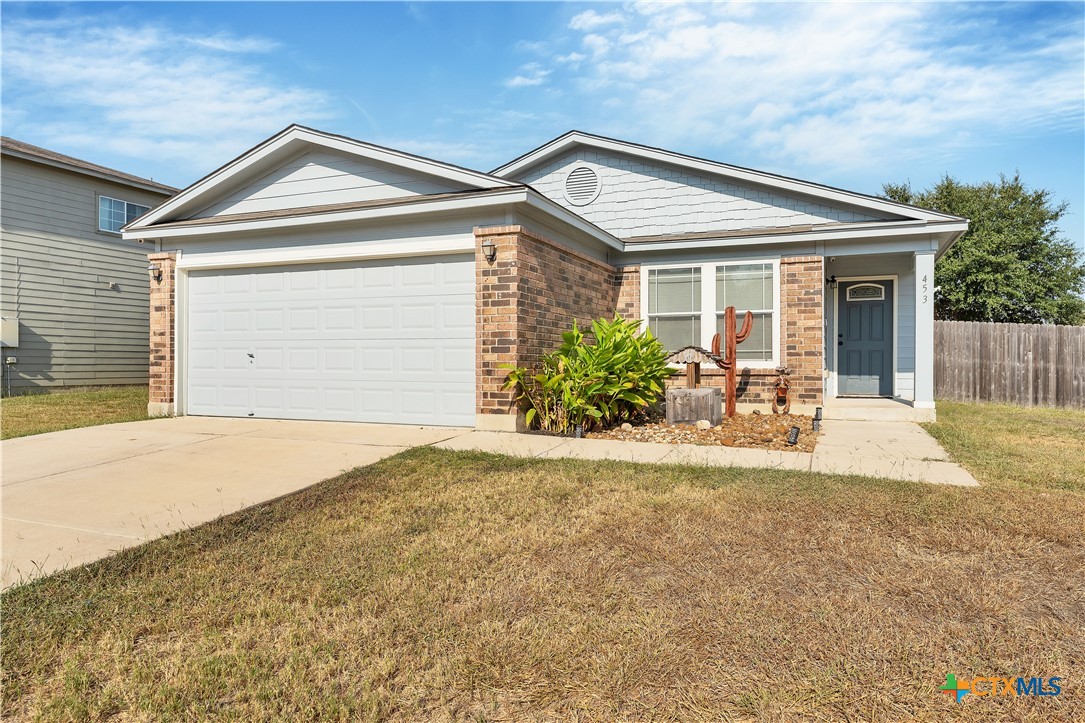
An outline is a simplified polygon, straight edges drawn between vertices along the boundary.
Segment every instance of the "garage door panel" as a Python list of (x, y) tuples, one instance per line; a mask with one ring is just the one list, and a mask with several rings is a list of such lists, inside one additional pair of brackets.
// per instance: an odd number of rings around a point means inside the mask
[(474, 263), (470, 256), (453, 259), (389, 261), (372, 264), (269, 268), (190, 273), (189, 298), (187, 408), (193, 414), (410, 423), (473, 425), (475, 404)]

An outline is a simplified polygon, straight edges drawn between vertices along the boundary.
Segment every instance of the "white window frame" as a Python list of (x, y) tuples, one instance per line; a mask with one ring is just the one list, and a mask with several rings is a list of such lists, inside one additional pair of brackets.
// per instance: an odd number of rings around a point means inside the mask
[[(698, 346), (710, 350), (712, 338), (716, 332), (716, 319), (721, 310), (716, 310), (716, 271), (718, 267), (755, 264), (771, 264), (773, 277), (772, 314), (772, 359), (761, 361), (742, 361), (738, 369), (774, 369), (780, 365), (781, 352), (780, 281), (780, 257), (770, 258), (757, 258), (661, 264), (642, 264), (640, 276), (641, 319), (645, 329), (649, 328), (649, 272), (653, 270), (690, 268), (699, 268), (701, 275), (701, 338)], [(738, 323), (741, 327), (741, 315), (745, 310), (736, 309), (739, 315)]]
[[(120, 231), (102, 227), (101, 204), (101, 199), (106, 199), (113, 202), (125, 203), (125, 216), (127, 220), (128, 206), (135, 206), (147, 209), (139, 215), (145, 214), (153, 207), (137, 203), (105, 195), (106, 194), (98, 194), (96, 200), (97, 230), (102, 233), (121, 235)], [(121, 226), (126, 225), (127, 221)]]

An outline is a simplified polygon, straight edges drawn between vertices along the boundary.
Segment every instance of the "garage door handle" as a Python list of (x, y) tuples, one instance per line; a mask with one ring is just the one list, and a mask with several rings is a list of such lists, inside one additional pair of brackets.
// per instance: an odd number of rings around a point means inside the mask
[(254, 359), (254, 354), (250, 353), (248, 353), (247, 356), (252, 359)]

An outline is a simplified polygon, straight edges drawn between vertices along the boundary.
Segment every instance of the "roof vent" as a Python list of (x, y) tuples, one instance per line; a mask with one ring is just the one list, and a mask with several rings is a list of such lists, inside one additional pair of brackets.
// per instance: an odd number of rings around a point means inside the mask
[(580, 166), (571, 171), (566, 179), (565, 188), (565, 195), (568, 201), (574, 205), (579, 206), (587, 205), (596, 199), (600, 192), (600, 185), (598, 177), (594, 170), (585, 166)]

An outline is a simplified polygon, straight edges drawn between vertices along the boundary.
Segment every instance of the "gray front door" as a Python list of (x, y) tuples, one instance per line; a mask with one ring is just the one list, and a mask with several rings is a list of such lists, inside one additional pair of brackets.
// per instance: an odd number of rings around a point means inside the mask
[(839, 296), (837, 352), (839, 384), (838, 393), (842, 396), (891, 396), (893, 392), (893, 307), (893, 281), (889, 280), (840, 282), (838, 292)]

